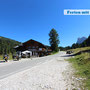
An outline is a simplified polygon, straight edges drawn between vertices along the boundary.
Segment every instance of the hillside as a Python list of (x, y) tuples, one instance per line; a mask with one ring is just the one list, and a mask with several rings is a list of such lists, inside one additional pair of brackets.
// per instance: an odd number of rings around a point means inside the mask
[(13, 47), (19, 44), (20, 44), (20, 42), (7, 38), (0, 36), (0, 54), (9, 53), (7, 54), (12, 53), (14, 52)]

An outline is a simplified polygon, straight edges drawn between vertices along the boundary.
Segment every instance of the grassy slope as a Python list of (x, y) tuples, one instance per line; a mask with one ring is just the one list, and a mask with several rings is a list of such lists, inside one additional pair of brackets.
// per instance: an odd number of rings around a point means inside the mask
[(90, 47), (83, 47), (85, 48), (81, 48), (71, 49), (72, 52), (73, 50), (75, 54), (81, 51), (90, 50)]
[[(73, 65), (76, 70), (77, 70), (76, 75), (77, 77), (81, 77), (86, 78), (83, 82), (85, 88), (89, 88), (87, 89), (90, 90), (90, 52), (85, 53), (87, 52), (83, 53), (81, 53), (81, 54), (76, 56), (73, 58), (69, 59), (69, 60)], [(81, 48), (73, 49), (74, 53), (75, 53), (85, 50), (90, 50), (90, 47), (84, 47), (86, 48)]]

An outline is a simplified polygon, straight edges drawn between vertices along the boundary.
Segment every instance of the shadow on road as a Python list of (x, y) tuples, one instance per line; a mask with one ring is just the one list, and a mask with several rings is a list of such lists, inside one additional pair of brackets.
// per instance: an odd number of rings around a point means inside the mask
[(75, 55), (73, 55), (69, 54), (71, 55), (66, 55), (60, 57), (71, 57)]
[(12, 60), (15, 61), (20, 61), (18, 60)]

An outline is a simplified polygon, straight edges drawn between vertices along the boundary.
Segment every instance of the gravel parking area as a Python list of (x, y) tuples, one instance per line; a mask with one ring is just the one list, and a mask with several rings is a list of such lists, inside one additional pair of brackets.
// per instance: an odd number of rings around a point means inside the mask
[[(42, 64), (40, 64), (31, 68), (15, 74), (6, 78), (0, 80), (0, 90), (80, 90), (79, 85), (80, 87), (79, 81), (74, 78), (72, 77), (74, 77), (73, 74), (74, 71), (70, 63), (68, 63), (68, 61), (64, 60), (68, 58), (68, 57), (59, 56), (59, 52), (54, 59), (53, 57), (52, 60), (45, 62)], [(65, 55), (65, 54), (66, 53), (62, 54)], [(50, 57), (52, 57), (51, 55)]]

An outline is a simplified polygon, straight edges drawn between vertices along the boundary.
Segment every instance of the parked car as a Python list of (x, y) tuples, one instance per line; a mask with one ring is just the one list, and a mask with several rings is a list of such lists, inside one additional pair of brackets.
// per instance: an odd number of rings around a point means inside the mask
[(74, 52), (71, 51), (70, 50), (66, 51), (66, 54), (70, 54)]

